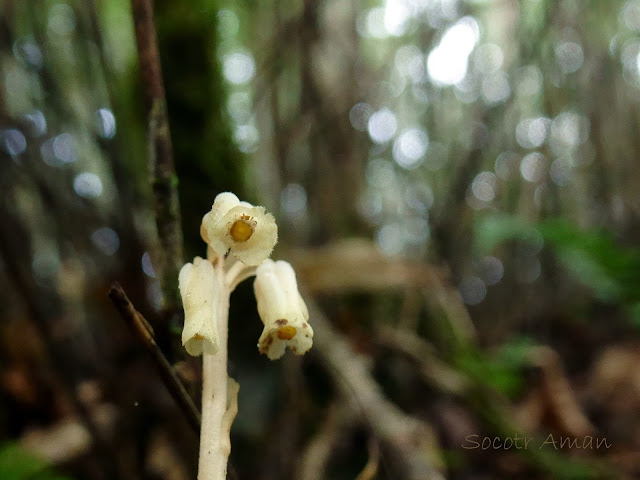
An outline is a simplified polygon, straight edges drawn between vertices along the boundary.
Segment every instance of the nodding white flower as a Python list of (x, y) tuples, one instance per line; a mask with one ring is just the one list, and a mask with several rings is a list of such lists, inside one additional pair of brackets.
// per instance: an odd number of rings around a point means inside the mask
[(270, 255), (277, 241), (277, 228), (274, 217), (265, 211), (264, 207), (254, 206), (246, 202), (241, 202), (235, 194), (229, 192), (225, 192), (216, 196), (211, 210), (203, 218), (201, 228), (201, 236), (217, 255), (224, 256), (228, 251), (242, 262), (250, 266), (258, 265)]
[(183, 303), (185, 314), (184, 328), (182, 334), (182, 344), (190, 355), (197, 356), (203, 353), (214, 354), (219, 350), (219, 338), (216, 323), (219, 293), (216, 287), (216, 280), (213, 266), (210, 262), (199, 257), (195, 257), (193, 263), (188, 263), (183, 266), (179, 274), (179, 288)]
[(301, 355), (307, 352), (312, 346), (313, 330), (308, 322), (309, 316), (306, 304), (299, 293), (294, 270), (288, 262), (267, 259), (257, 268), (254, 289), (257, 301), (257, 309), (264, 326), (258, 345), (260, 353), (265, 354), (272, 360), (280, 358), (285, 352), (287, 345), (294, 354)]

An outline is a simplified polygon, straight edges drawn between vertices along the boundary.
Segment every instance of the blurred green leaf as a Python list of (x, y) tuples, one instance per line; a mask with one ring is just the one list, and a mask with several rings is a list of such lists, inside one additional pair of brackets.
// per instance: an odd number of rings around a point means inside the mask
[[(516, 396), (521, 391), (524, 386), (524, 381), (520, 373), (520, 368), (524, 363), (524, 354), (525, 350), (520, 347), (516, 347), (511, 350), (508, 349), (503, 352), (499, 352), (494, 358), (481, 351), (474, 349), (469, 349), (461, 353), (457, 359), (458, 367), (476, 382), (490, 387), (510, 397)], [(517, 360), (510, 362), (506, 361), (506, 358), (513, 358)]]
[(70, 478), (61, 476), (50, 470), (46, 462), (30, 453), (13, 443), (0, 444), (0, 479), (5, 480), (70, 480)]
[(582, 231), (566, 220), (549, 220), (540, 224), (539, 228), (544, 238), (556, 252), (558, 256), (565, 264), (581, 281), (589, 286), (600, 296), (604, 299), (613, 300), (620, 300), (626, 303), (640, 301), (640, 250), (633, 248), (627, 248), (617, 245), (611, 234), (607, 232), (588, 232)]
[(627, 313), (630, 319), (631, 324), (636, 327), (640, 328), (640, 301), (629, 306), (627, 310)]
[(17, 480), (29, 478), (46, 467), (44, 462), (39, 459), (34, 457), (26, 452), (16, 445), (11, 443), (0, 446), (0, 478), (7, 480)]
[(515, 337), (500, 347), (495, 358), (497, 362), (509, 365), (514, 369), (523, 367), (529, 362), (528, 357), (528, 351), (537, 344), (531, 339), (527, 337)]
[(492, 250), (497, 246), (505, 241), (517, 239), (528, 241), (533, 241), (540, 236), (539, 232), (533, 227), (518, 217), (499, 214), (495, 214), (483, 218), (475, 223), (475, 239), (477, 247), (483, 252), (488, 252)]
[(480, 251), (487, 252), (504, 242), (517, 239), (526, 242), (535, 242), (541, 237), (545, 244), (580, 282), (591, 288), (596, 296), (602, 300), (632, 303), (640, 301), (640, 250), (617, 245), (611, 234), (607, 232), (583, 231), (565, 219), (546, 220), (536, 225), (530, 225), (516, 217), (504, 215), (489, 215), (476, 223), (476, 245)]

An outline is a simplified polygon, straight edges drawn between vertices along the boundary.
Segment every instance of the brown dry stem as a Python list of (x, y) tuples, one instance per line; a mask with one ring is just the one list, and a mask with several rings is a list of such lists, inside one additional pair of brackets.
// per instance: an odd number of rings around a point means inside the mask
[(175, 173), (173, 152), (166, 101), (155, 29), (153, 21), (153, 9), (151, 0), (131, 0), (142, 81), (148, 119), (149, 151), (149, 163), (152, 176), (152, 186), (159, 245), (157, 252), (159, 260), (159, 273), (167, 310), (174, 311), (180, 303), (177, 287), (178, 273), (183, 263), (182, 237), (179, 202), (177, 190), (177, 177)]
[(201, 418), (200, 413), (171, 365), (155, 341), (152, 328), (148, 322), (141, 313), (137, 311), (127, 296), (120, 284), (116, 282), (112, 286), (108, 295), (123, 318), (138, 340), (150, 354), (162, 379), (170, 393), (185, 414), (190, 424), (197, 433), (200, 429)]

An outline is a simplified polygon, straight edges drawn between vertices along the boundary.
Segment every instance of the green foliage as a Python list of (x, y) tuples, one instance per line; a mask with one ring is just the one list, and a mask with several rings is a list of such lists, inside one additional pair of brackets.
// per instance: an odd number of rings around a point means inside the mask
[(474, 348), (470, 348), (462, 352), (457, 358), (458, 367), (472, 379), (479, 384), (484, 385), (510, 397), (518, 395), (525, 386), (521, 373), (521, 369), (527, 362), (526, 356), (528, 348), (532, 345), (532, 341), (524, 337), (515, 339), (504, 345), (492, 356)]
[(609, 232), (584, 232), (568, 222), (563, 220), (552, 220), (542, 223), (539, 227), (543, 236), (555, 250), (560, 259), (581, 279), (593, 288), (595, 292), (606, 299), (619, 300), (626, 303), (640, 300), (640, 250), (618, 246)]
[(540, 233), (537, 229), (518, 217), (499, 214), (490, 215), (482, 218), (475, 225), (475, 239), (476, 245), (481, 252), (489, 252), (505, 241), (516, 239), (531, 242), (540, 237)]
[(61, 476), (52, 471), (46, 462), (39, 458), (27, 452), (17, 445), (12, 443), (0, 444), (0, 478), (3, 480), (70, 480), (70, 477)]
[(617, 244), (611, 234), (605, 231), (583, 231), (565, 219), (545, 220), (536, 225), (531, 225), (515, 217), (503, 215), (493, 215), (482, 218), (476, 225), (476, 237), (477, 247), (484, 252), (490, 251), (503, 242), (516, 239), (526, 242), (541, 238), (568, 270), (582, 283), (591, 289), (599, 299), (611, 302), (617, 302), (629, 307), (631, 312), (636, 312), (635, 318), (640, 318), (640, 249), (624, 247)]

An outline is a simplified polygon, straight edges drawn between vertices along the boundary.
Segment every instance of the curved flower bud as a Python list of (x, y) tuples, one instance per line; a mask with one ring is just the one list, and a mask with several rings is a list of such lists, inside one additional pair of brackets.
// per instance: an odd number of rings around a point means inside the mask
[(179, 274), (179, 288), (182, 298), (185, 314), (185, 320), (182, 335), (182, 344), (190, 355), (197, 356), (203, 353), (214, 354), (219, 350), (219, 338), (216, 325), (218, 298), (219, 293), (216, 288), (216, 281), (213, 266), (210, 262), (199, 257), (195, 257), (193, 264), (188, 263), (183, 266)]
[(294, 354), (301, 355), (307, 352), (312, 346), (313, 330), (308, 322), (309, 316), (306, 305), (298, 290), (295, 273), (290, 264), (284, 261), (274, 262), (268, 258), (257, 268), (254, 289), (257, 301), (257, 309), (264, 326), (258, 345), (260, 353), (265, 354), (272, 360), (280, 358), (285, 352), (287, 345)]
[(277, 228), (274, 217), (265, 211), (264, 207), (254, 206), (246, 202), (241, 202), (235, 194), (228, 192), (223, 192), (216, 197), (211, 210), (203, 218), (201, 229), (201, 236), (218, 256), (224, 256), (228, 251), (243, 263), (252, 266), (258, 265), (270, 255), (277, 241)]

